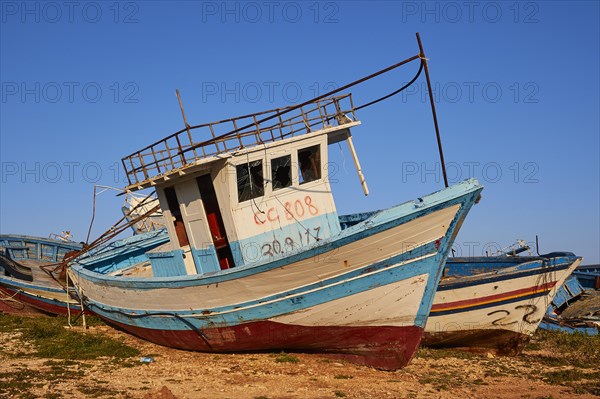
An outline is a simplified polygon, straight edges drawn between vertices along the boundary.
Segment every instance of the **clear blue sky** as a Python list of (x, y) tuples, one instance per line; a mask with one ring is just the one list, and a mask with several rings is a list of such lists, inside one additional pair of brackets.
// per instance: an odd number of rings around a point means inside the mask
[[(488, 243), (507, 246), (519, 237), (531, 242), (539, 234), (542, 252), (569, 250), (585, 257), (585, 263), (599, 263), (600, 218), (599, 67), (600, 42), (598, 2), (423, 2), (419, 1), (249, 2), (43, 2), (0, 1), (0, 164), (0, 232), (43, 235), (71, 228), (76, 240), (84, 240), (91, 215), (93, 183), (123, 187), (120, 158), (183, 127), (174, 90), (180, 88), (190, 123), (195, 124), (302, 101), (418, 53), (414, 33), (420, 31), (430, 66), (450, 180), (455, 182), (474, 175), (485, 185), (482, 201), (473, 209), (456, 242), (463, 254), (481, 254)], [(340, 214), (388, 207), (442, 188), (432, 121), (422, 79), (408, 92), (358, 114), (364, 125), (354, 130), (355, 143), (372, 195), (364, 198), (346, 147), (329, 147), (338, 181), (333, 186)], [(355, 101), (360, 104), (391, 91), (410, 79), (416, 70), (416, 63), (354, 90)], [(99, 198), (94, 235), (99, 234), (120, 217), (121, 199), (108, 192)]]

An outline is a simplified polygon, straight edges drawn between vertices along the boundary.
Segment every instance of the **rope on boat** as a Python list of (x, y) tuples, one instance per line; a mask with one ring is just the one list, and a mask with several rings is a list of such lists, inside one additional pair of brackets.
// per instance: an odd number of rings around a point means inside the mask
[[(241, 127), (236, 127), (231, 131), (195, 144), (192, 143), (185, 151), (194, 151), (198, 148), (204, 147), (210, 145), (214, 145), (218, 147), (218, 142), (223, 141), (235, 134), (262, 124), (275, 118), (281, 118), (281, 116), (295, 110), (314, 103), (369, 80), (416, 60), (420, 60), (420, 67), (416, 76), (408, 84), (393, 92), (387, 95), (353, 109), (355, 110), (364, 108), (389, 98), (401, 92), (414, 83), (424, 68), (426, 79), (438, 147), (444, 180), (445, 187), (449, 187), (441, 140), (429, 74), (427, 62), (429, 60), (425, 56), (419, 33), (417, 31), (416, 35), (419, 48), (419, 53), (409, 58), (345, 85), (297, 105), (275, 109), (276, 112), (259, 120), (255, 116), (266, 114), (273, 111), (268, 111), (246, 116), (254, 116), (254, 121)], [(166, 138), (165, 140), (175, 136), (181, 132), (192, 129), (203, 125), (189, 126), (186, 121), (186, 128)], [(175, 155), (183, 156), (184, 151), (181, 148)], [(136, 153), (133, 153), (122, 159), (123, 167), (125, 158), (131, 157)], [(158, 143), (158, 142), (144, 148), (146, 149), (150, 148)]]
[[(89, 227), (85, 242), (88, 243), (95, 218), (96, 202), (96, 197), (108, 190), (114, 190), (120, 192), (123, 190), (114, 187), (102, 185), (95, 184), (93, 192), (93, 201), (92, 216)], [(132, 210), (124, 217), (130, 216), (134, 209), (130, 209)], [(154, 191), (149, 194), (150, 197), (156, 192)], [(96, 192), (99, 187), (103, 191)], [(148, 197), (144, 198), (144, 202), (145, 201)], [(126, 203), (127, 205), (127, 198)], [(138, 207), (133, 207), (136, 208)]]
[(396, 95), (403, 91), (414, 83), (418, 78), (423, 70), (424, 64), (423, 60), (422, 60), (419, 67), (418, 71), (414, 77), (406, 84), (399, 89), (395, 91), (377, 99), (370, 102), (354, 108), (355, 111), (365, 108), (380, 102)]
[[(82, 250), (77, 254), (71, 257), (69, 261), (78, 257), (82, 254), (108, 241), (126, 229), (131, 227), (139, 221), (146, 218), (157, 211), (160, 207), (158, 205), (149, 210), (149, 211), (130, 220), (127, 220), (127, 217), (132, 215), (137, 209), (145, 205), (148, 200), (153, 199), (154, 191), (149, 194), (141, 201), (132, 208), (102, 235), (90, 244), (86, 239), (86, 244)], [(95, 213), (95, 204), (94, 206), (93, 213)], [(125, 223), (122, 226), (121, 223)], [(90, 225), (90, 231), (91, 229), (91, 223)], [(93, 224), (93, 217), (92, 222)], [(89, 240), (89, 233), (88, 238)]]
[[(388, 99), (400, 93), (412, 85), (418, 79), (422, 72), (424, 68), (424, 64), (427, 59), (419, 54), (419, 59), (421, 60), (418, 71), (412, 79), (407, 83), (398, 89), (388, 94), (369, 102), (354, 108), (354, 112), (355, 111), (374, 105), (380, 102)], [(313, 237), (317, 242), (321, 240), (315, 236), (307, 229), (305, 227), (295, 215), (291, 215), (299, 225), (307, 231), (309, 235)], [(253, 197), (252, 201), (254, 205), (258, 209), (259, 213), (264, 214), (265, 212), (261, 210), (255, 202)], [(248, 159), (248, 174), (251, 180), (251, 174), (249, 168), (249, 157)], [(283, 204), (275, 194), (274, 197), (283, 207)], [(250, 187), (252, 191), (253, 186), (250, 180)], [(227, 135), (235, 133), (235, 131), (225, 134)], [(273, 116), (281, 115), (283, 113), (279, 113)], [(310, 101), (315, 101), (315, 99)], [(247, 157), (249, 156), (247, 152)], [(216, 140), (217, 138), (213, 139)], [(266, 146), (265, 151), (266, 153)]]
[(416, 55), (374, 73), (338, 88), (300, 104), (284, 108), (273, 114), (272, 115), (233, 130), (205, 141), (195, 144), (190, 147), (191, 150), (198, 148), (220, 141), (241, 131), (261, 124), (272, 119), (277, 118), (283, 115), (313, 103), (354, 86), (369, 80), (420, 58), (422, 66), (426, 63), (422, 53)]
[(132, 215), (137, 209), (145, 205), (148, 200), (153, 198), (153, 193), (152, 192), (130, 210), (127, 214), (122, 217), (103, 234), (91, 243), (86, 243), (81, 250), (67, 253), (62, 261), (51, 264), (40, 266), (44, 271), (48, 272), (51, 267), (56, 266), (50, 272), (55, 272), (75, 259), (109, 241), (115, 237), (141, 220), (146, 218), (160, 209), (160, 205), (157, 205), (148, 211), (127, 221), (127, 217)]
[[(0, 297), (0, 301), (7, 303), (7, 305), (14, 308), (15, 309), (21, 310), (25, 308), (25, 304), (15, 298), (19, 293), (19, 291), (15, 291), (14, 295), (9, 296), (7, 295), (3, 295)], [(22, 306), (18, 307), (20, 308), (14, 307), (10, 304), (18, 304)], [(1, 290), (0, 293), (2, 293)]]
[(66, 274), (66, 289), (67, 299), (66, 303), (67, 307), (67, 313), (68, 323), (69, 327), (73, 327), (71, 323), (71, 315), (70, 306), (68, 289), (69, 283), (69, 276), (67, 272)]
[[(420, 46), (420, 53), (407, 59), (343, 86), (328, 92), (322, 95), (294, 106), (286, 107), (267, 117), (210, 139), (203, 142), (192, 145), (191, 149), (197, 148), (214, 143), (237, 133), (251, 127), (262, 124), (262, 123), (281, 116), (285, 114), (313, 103), (354, 86), (369, 80), (418, 59), (420, 60), (420, 66), (418, 71), (414, 78), (401, 88), (385, 96), (355, 108), (355, 110), (365, 108), (387, 99), (401, 92), (413, 84), (420, 75), (425, 66), (428, 59), (424, 55), (421, 44)], [(420, 45), (420, 37), (417, 33), (417, 36)]]
[(83, 327), (84, 329), (88, 329), (87, 328), (85, 313), (85, 309), (83, 301), (83, 296), (81, 288), (78, 285), (77, 290), (78, 288), (78, 294), (80, 301), (80, 305), (81, 309), (80, 316), (82, 317), (82, 321)]

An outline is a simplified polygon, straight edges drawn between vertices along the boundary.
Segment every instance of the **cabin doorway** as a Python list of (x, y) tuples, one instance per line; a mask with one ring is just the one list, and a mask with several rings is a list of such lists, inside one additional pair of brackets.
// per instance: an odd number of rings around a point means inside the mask
[(164, 189), (165, 194), (170, 212), (173, 218), (173, 222), (180, 247), (184, 247), (189, 246), (189, 238), (184, 224), (182, 215), (176, 193), (173, 187), (169, 187)]
[(224, 225), (223, 220), (218, 203), (211, 176), (207, 174), (197, 178), (197, 181), (202, 201), (207, 218), (210, 232), (219, 262), (221, 271), (227, 269), (234, 267), (235, 265)]
[(164, 189), (164, 193), (167, 200), (167, 204), (173, 219), (172, 219), (174, 226), (179, 246), (183, 252), (183, 259), (186, 270), (188, 274), (196, 274), (196, 268), (191, 251), (189, 238), (187, 233), (178, 199), (174, 187), (168, 187)]

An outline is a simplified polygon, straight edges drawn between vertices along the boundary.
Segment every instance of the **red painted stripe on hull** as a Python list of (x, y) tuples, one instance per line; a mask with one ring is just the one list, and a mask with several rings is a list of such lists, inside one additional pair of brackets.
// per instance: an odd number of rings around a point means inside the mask
[(44, 313), (37, 309), (33, 307), (21, 302), (17, 300), (11, 296), (7, 296), (6, 297), (4, 293), (0, 293), (0, 313), (16, 315), (39, 315)]
[(549, 290), (555, 286), (556, 282), (550, 282), (541, 285), (503, 293), (483, 297), (479, 297), (471, 299), (433, 305), (431, 310), (432, 312), (450, 310), (491, 303), (520, 296), (523, 296)]
[[(15, 295), (15, 291), (5, 287), (0, 286), (0, 291), (1, 291), (22, 303), (46, 314), (54, 315), (67, 316), (68, 314), (66, 303), (62, 303), (61, 305), (50, 303), (37, 299), (34, 297), (20, 292)], [(72, 315), (78, 316), (80, 312), (79, 306), (71, 305), (70, 311)], [(90, 312), (86, 312), (86, 315), (90, 315)]]
[(110, 324), (151, 342), (172, 348), (205, 352), (254, 352), (280, 350), (300, 352), (318, 353), (359, 364), (386, 370), (395, 370), (407, 365), (417, 350), (423, 334), (423, 329), (415, 326), (400, 327), (384, 326), (307, 326), (291, 325), (267, 321), (252, 322), (230, 327), (212, 328), (202, 330), (203, 337), (199, 333), (189, 330), (157, 330), (127, 325), (106, 320)]

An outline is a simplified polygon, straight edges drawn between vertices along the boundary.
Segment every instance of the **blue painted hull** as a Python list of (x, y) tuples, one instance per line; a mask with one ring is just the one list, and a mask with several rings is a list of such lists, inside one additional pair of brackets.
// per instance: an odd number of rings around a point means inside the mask
[[(378, 213), (333, 237), (319, 242), (304, 251), (286, 256), (278, 256), (269, 261), (211, 273), (175, 277), (127, 278), (108, 276), (92, 272), (77, 264), (72, 265), (69, 274), (83, 292), (87, 307), (110, 323), (148, 340), (164, 345), (183, 349), (223, 352), (288, 349), (321, 352), (381, 368), (394, 369), (407, 364), (418, 346), (449, 248), (466, 215), (477, 199), (482, 188), (476, 181), (471, 180), (422, 198), (418, 203), (408, 202)], [(393, 307), (395, 303), (403, 303), (392, 317), (381, 310)]]
[[(3, 234), (0, 238), (1, 255), (0, 260), (0, 311), (13, 314), (29, 314), (41, 312), (48, 314), (67, 314), (66, 294), (58, 282), (54, 281), (38, 267), (60, 262), (68, 251), (81, 250), (81, 245), (75, 242), (23, 235)], [(72, 309), (77, 313), (79, 307)]]
[(589, 274), (589, 266), (579, 266), (558, 290), (546, 312), (540, 328), (545, 330), (566, 332), (572, 334), (577, 333), (581, 333), (589, 335), (597, 335), (600, 331), (600, 291), (588, 290), (581, 284), (580, 276), (576, 272), (584, 269), (586, 274)]

